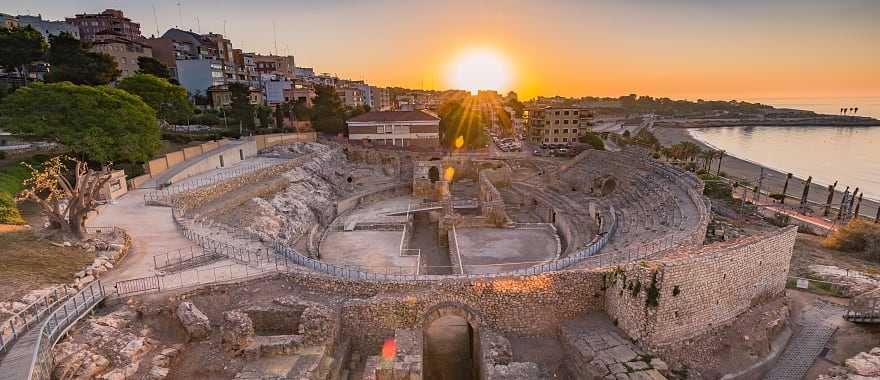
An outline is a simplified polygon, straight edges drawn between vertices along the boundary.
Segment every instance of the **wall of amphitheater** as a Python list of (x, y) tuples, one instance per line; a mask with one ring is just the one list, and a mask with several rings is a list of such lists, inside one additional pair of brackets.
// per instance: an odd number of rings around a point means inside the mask
[(605, 301), (602, 288), (603, 274), (599, 271), (564, 271), (528, 276), (517, 276), (476, 279), (447, 279), (429, 282), (415, 281), (390, 283), (386, 282), (352, 281), (316, 274), (295, 273), (288, 276), (288, 281), (314, 291), (324, 291), (353, 298), (344, 302), (342, 309), (344, 329), (352, 335), (369, 334), (368, 340), (393, 335), (395, 328), (420, 328), (425, 313), (434, 305), (448, 303), (459, 304), (469, 308), (478, 314), (484, 326), (506, 332), (522, 334), (554, 334), (560, 323), (588, 312), (601, 311)]
[[(632, 337), (653, 346), (668, 344), (700, 335), (726, 323), (755, 304), (783, 293), (789, 270), (789, 264), (796, 237), (796, 226), (728, 243), (705, 246), (697, 251), (673, 253), (666, 258), (655, 261), (627, 264), (610, 272), (606, 277), (605, 310), (618, 325)], [(657, 301), (651, 307), (648, 301)]]

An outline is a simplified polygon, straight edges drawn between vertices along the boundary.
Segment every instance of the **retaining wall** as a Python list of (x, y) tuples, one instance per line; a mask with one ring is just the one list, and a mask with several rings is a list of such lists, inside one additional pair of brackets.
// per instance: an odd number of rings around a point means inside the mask
[[(651, 345), (662, 345), (699, 335), (733, 319), (751, 306), (784, 293), (789, 267), (797, 232), (796, 226), (778, 230), (728, 243), (708, 245), (696, 251), (682, 250), (661, 260), (627, 264), (611, 271), (606, 280), (606, 311), (629, 336)], [(652, 284), (656, 289), (655, 295), (649, 295)], [(652, 298), (655, 305), (649, 305)]]

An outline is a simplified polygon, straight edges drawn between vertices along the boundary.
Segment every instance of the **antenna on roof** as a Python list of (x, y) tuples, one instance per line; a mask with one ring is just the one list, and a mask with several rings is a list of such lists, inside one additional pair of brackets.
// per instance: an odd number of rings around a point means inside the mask
[(273, 35), (274, 49), (274, 53), (277, 57), (278, 54), (277, 39), (275, 24), (275, 22), (273, 19), (272, 23)]
[(199, 34), (201, 34), (200, 25), (200, 20), (198, 16), (195, 16), (195, 20), (197, 24), (197, 30)]
[(160, 36), (159, 26), (158, 21), (156, 9), (155, 4), (152, 4), (152, 9), (154, 18), (154, 22), (156, 27), (156, 35), (157, 37)]
[(179, 1), (178, 0), (177, 4), (179, 16), (179, 27), (183, 28), (182, 19), (182, 13), (181, 2)]

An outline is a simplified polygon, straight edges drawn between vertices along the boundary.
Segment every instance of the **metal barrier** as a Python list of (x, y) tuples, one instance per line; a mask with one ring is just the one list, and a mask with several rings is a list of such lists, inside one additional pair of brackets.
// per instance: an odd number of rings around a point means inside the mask
[(84, 316), (106, 297), (100, 281), (94, 281), (66, 300), (49, 315), (40, 330), (40, 335), (35, 348), (29, 371), (28, 380), (51, 380), (54, 364), (52, 349), (59, 339), (73, 324)]
[(115, 283), (116, 295), (121, 296), (139, 293), (160, 289), (159, 282), (159, 276), (151, 276), (119, 281)]
[(880, 323), (880, 288), (874, 290), (855, 297), (850, 300), (844, 315), (845, 319), (852, 322), (871, 323)]
[(16, 339), (23, 335), (39, 322), (45, 314), (55, 306), (59, 302), (67, 298), (72, 294), (71, 289), (66, 286), (53, 289), (52, 294), (42, 297), (14, 315), (0, 326), (0, 352), (5, 352)]

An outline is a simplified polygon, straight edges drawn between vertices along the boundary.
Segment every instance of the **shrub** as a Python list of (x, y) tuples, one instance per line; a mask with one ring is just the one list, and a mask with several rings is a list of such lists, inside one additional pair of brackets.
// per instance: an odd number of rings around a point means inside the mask
[(728, 200), (732, 199), (733, 187), (728, 183), (719, 177), (709, 174), (700, 174), (698, 177), (705, 182), (704, 190), (703, 194), (711, 198), (724, 200)]
[(605, 150), (604, 143), (601, 138), (597, 133), (593, 132), (588, 132), (585, 135), (580, 137), (579, 140), (582, 144), (583, 143), (590, 145), (593, 149), (600, 150)]
[(880, 224), (875, 224), (858, 219), (853, 219), (851, 222), (835, 231), (822, 242), (824, 247), (847, 252), (864, 252), (876, 257), (880, 257)]
[(25, 223), (12, 196), (8, 193), (4, 192), (0, 192), (0, 224), (15, 224), (19, 225)]
[(0, 160), (8, 158), (7, 157), (7, 153), (4, 151), (0, 151)]
[(779, 193), (772, 193), (768, 196), (773, 199), (781, 202), (785, 197), (783, 194)]

